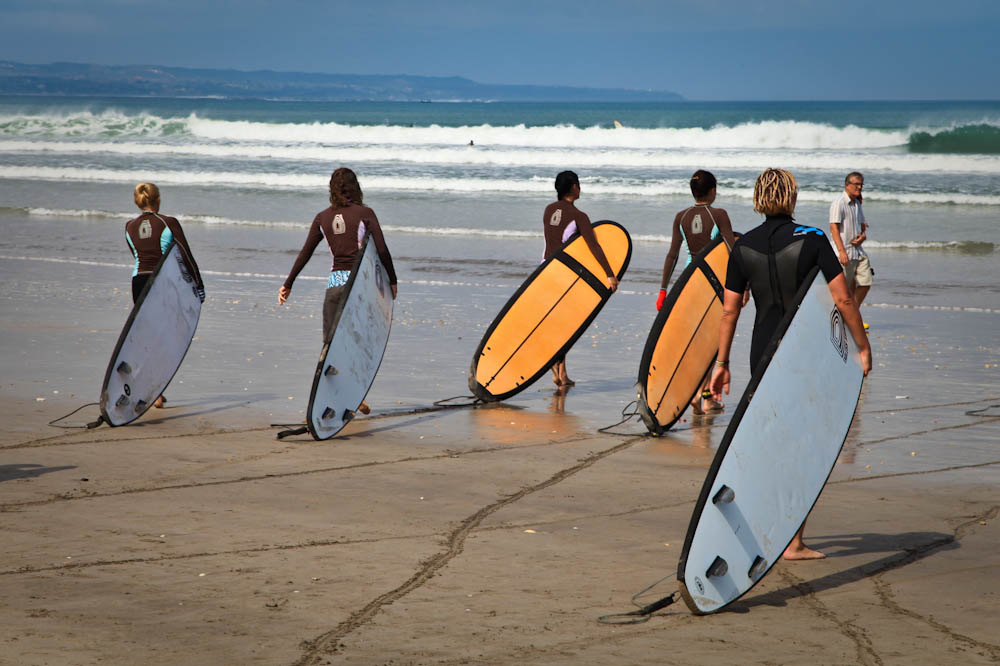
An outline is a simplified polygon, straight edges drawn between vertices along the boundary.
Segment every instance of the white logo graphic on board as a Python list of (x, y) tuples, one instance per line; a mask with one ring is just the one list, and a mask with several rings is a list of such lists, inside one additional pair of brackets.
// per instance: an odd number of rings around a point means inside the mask
[(346, 229), (346, 224), (342, 214), (337, 214), (333, 221), (333, 230), (334, 234), (341, 234), (345, 233)]
[(697, 234), (701, 233), (703, 229), (703, 223), (700, 214), (696, 214), (692, 220), (692, 233)]
[(144, 220), (140, 223), (138, 231), (140, 239), (147, 239), (151, 237), (152, 233), (152, 226), (148, 220)]
[(838, 309), (834, 308), (830, 314), (831, 333), (830, 334), (831, 342), (845, 363), (848, 361), (848, 347), (846, 326)]
[(554, 226), (558, 226), (560, 224), (562, 217), (562, 210), (557, 208), (550, 218), (550, 225)]

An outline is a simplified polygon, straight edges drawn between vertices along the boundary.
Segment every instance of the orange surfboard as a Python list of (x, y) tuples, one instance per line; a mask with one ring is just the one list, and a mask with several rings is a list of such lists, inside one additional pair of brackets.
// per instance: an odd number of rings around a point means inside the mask
[(721, 236), (712, 241), (686, 268), (676, 282), (658, 313), (648, 337), (640, 363), (638, 381), (638, 412), (648, 430), (656, 435), (668, 430), (681, 416), (701, 387), (703, 380), (717, 356), (725, 279), (730, 251)]
[[(486, 401), (499, 401), (515, 395), (535, 381), (569, 350), (598, 314), (612, 294), (606, 283), (606, 275), (581, 236), (576, 233), (551, 257), (539, 266), (510, 299), (488, 329), (473, 358), (469, 375), (469, 387), (476, 397)], [(616, 222), (603, 221), (593, 224), (596, 237), (618, 279), (624, 275), (631, 257), (631, 240), (627, 231)]]

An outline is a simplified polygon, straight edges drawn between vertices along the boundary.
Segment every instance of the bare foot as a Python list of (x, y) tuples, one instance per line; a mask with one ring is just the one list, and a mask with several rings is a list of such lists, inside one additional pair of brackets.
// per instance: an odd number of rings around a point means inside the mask
[(153, 406), (155, 408), (163, 408), (167, 401), (165, 397), (161, 395), (154, 401)]
[(361, 413), (366, 415), (370, 413), (371, 409), (369, 405), (363, 400), (358, 409)]
[(811, 549), (803, 545), (797, 548), (790, 545), (783, 553), (783, 559), (792, 560), (812, 560), (823, 559), (827, 556), (824, 553)]
[(697, 415), (702, 415), (705, 413), (701, 406), (702, 402), (701, 397), (697, 397), (691, 401), (690, 405), (694, 414)]
[(561, 387), (562, 385), (560, 378), (557, 376), (553, 376), (552, 380), (557, 387)]
[(709, 398), (704, 400), (702, 404), (705, 412), (719, 412), (723, 411), (725, 406), (724, 404), (713, 399)]
[(575, 381), (571, 380), (568, 376), (561, 377), (560, 384), (561, 386), (566, 387), (575, 386)]

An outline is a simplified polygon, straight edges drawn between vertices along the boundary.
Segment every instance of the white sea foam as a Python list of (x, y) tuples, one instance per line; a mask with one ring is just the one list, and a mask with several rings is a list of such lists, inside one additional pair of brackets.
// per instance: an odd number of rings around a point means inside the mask
[[(92, 169), (73, 167), (19, 166), (0, 166), (0, 178), (57, 181), (126, 182), (133, 183), (145, 180), (161, 184), (203, 186), (220, 186), (261, 190), (305, 190), (323, 191), (328, 185), (328, 177), (320, 173), (256, 173), (250, 172)], [(429, 192), (482, 193), (527, 193), (548, 196), (551, 192), (551, 180), (548, 176), (521, 179), (436, 177), (428, 176), (366, 176), (363, 180), (366, 190)], [(689, 189), (683, 179), (655, 181), (638, 178), (597, 177), (583, 180), (583, 187), (589, 195), (654, 197), (661, 196), (689, 196)], [(919, 193), (884, 191), (872, 191), (866, 199), (921, 204), (1000, 205), (1000, 195), (984, 195), (949, 192), (935, 193)], [(799, 201), (828, 202), (835, 192), (819, 190), (802, 190), (799, 194)], [(730, 186), (725, 188), (726, 197), (752, 198), (752, 184), (748, 180), (745, 186)]]
[[(11, 140), (0, 140), (0, 154), (36, 154), (151, 155), (251, 160), (279, 160), (322, 163), (325, 169), (332, 159), (356, 165), (368, 163), (394, 163), (464, 166), (563, 167), (567, 160), (565, 149), (523, 148), (484, 146), (471, 147), (399, 146), (346, 146), (334, 148), (317, 145), (266, 145), (146, 142)], [(788, 169), (846, 171), (859, 168), (871, 172), (931, 173), (1000, 173), (1000, 155), (938, 155), (852, 151), (815, 152), (794, 150), (667, 150), (574, 149), (571, 162), (578, 168), (625, 168), (688, 169), (694, 164), (717, 170), (759, 170), (769, 165), (779, 164)]]

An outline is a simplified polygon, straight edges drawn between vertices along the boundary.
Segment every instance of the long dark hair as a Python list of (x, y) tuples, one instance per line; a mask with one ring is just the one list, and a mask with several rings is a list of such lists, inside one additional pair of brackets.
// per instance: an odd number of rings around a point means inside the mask
[(363, 194), (355, 174), (350, 168), (342, 167), (337, 169), (332, 173), (329, 184), (329, 200), (334, 208), (340, 208), (352, 203), (361, 205), (363, 201)]

